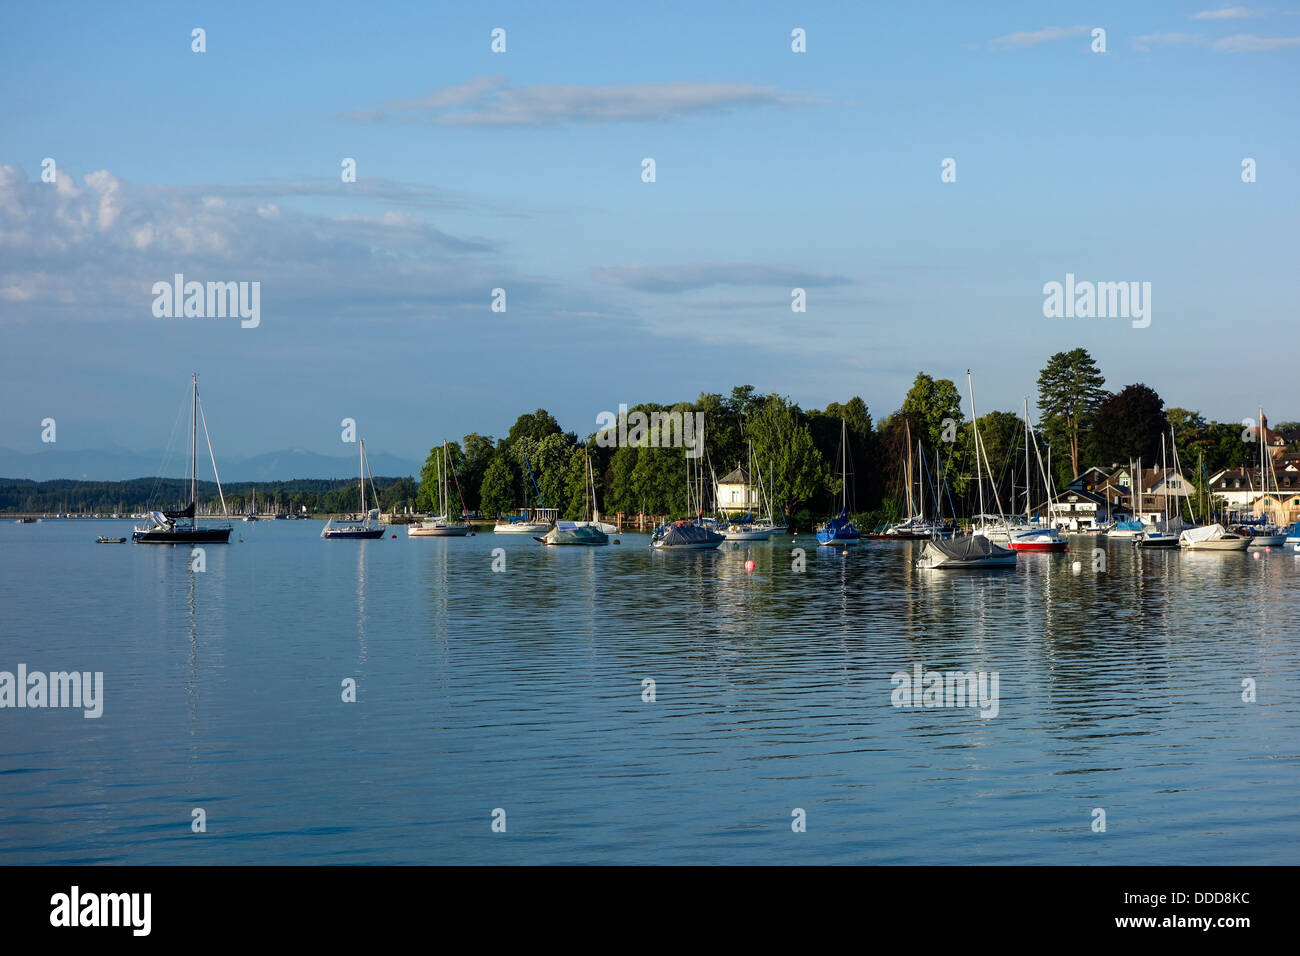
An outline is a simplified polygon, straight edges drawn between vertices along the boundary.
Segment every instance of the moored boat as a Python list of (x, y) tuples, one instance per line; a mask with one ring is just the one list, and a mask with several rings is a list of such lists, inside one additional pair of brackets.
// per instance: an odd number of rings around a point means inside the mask
[[(366, 486), (369, 469), (365, 454), (364, 439), (359, 444), (361, 513), (365, 516), (357, 522), (335, 525), (332, 519), (328, 520), (321, 533), (321, 538), (355, 540), (382, 539), (386, 527), (379, 521), (379, 508), (367, 509)], [(372, 475), (370, 479), (372, 495), (374, 494)]]
[(1202, 551), (1247, 551), (1251, 541), (1249, 537), (1228, 532), (1220, 523), (1184, 530), (1179, 537), (1179, 544), (1183, 549)]
[(935, 570), (974, 569), (1004, 567), (1014, 567), (1017, 562), (1017, 552), (996, 544), (985, 535), (968, 535), (949, 540), (932, 539), (926, 543), (919, 558), (914, 562), (917, 568)]
[[(192, 374), (192, 406), (189, 472), (191, 499), (186, 507), (175, 511), (149, 511), (150, 525), (135, 525), (131, 538), (136, 543), (172, 544), (228, 543), (231, 530), (231, 524), (200, 526), (197, 521), (197, 427), (201, 413), (197, 385), (197, 374)], [(224, 512), (225, 503), (209, 438), (208, 447), (218, 491)], [(205, 437), (207, 433), (206, 419), (204, 415)]]
[(715, 549), (725, 541), (724, 536), (701, 525), (690, 519), (665, 524), (652, 533), (651, 547), (658, 550), (708, 550)]
[(597, 546), (608, 545), (609, 541), (608, 535), (592, 524), (579, 524), (573, 521), (561, 520), (542, 537), (538, 537), (534, 539), (546, 546)]
[(816, 533), (818, 544), (822, 546), (847, 546), (859, 544), (862, 533), (854, 526), (847, 513), (847, 429), (846, 422), (842, 417), (841, 459), (842, 507), (838, 516), (827, 521)]
[(449, 478), (454, 478), (461, 504), (462, 516), (465, 512), (464, 501), (446, 440), (445, 439), (437, 463), (436, 479), (438, 492), (438, 504), (442, 514), (411, 524), (407, 525), (407, 537), (466, 537), (470, 530), (470, 525), (462, 520), (458, 522), (451, 519), (450, 510)]

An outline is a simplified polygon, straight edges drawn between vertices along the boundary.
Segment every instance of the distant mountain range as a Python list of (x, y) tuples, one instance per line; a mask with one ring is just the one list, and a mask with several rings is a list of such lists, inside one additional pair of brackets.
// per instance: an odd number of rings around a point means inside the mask
[[(138, 452), (119, 447), (90, 450), (63, 450), (53, 446), (38, 453), (24, 453), (0, 447), (0, 478), (40, 480), (65, 479), (116, 481), (145, 477), (155, 477), (163, 457), (162, 450)], [(218, 462), (222, 482), (285, 481), (295, 479), (322, 479), (356, 477), (358, 469), (358, 456), (328, 456), (300, 449), (287, 449), (240, 459), (224, 459)], [(422, 464), (395, 455), (367, 452), (371, 472), (378, 477), (418, 476)], [(183, 477), (185, 465), (183, 461), (172, 460), (166, 477)], [(199, 479), (211, 479), (211, 463), (199, 460)]]

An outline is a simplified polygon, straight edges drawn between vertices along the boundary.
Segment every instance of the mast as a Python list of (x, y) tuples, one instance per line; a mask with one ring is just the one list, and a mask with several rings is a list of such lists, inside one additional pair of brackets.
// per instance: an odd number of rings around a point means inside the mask
[[(842, 448), (842, 511), (846, 512), (847, 508), (847, 431), (846, 420), (842, 417), (842, 438), (841, 442)], [(909, 455), (910, 453), (910, 442), (909, 444)]]
[(907, 446), (906, 475), (905, 479), (906, 487), (906, 497), (908, 516), (908, 520), (914, 519), (916, 512), (912, 494), (912, 452), (910, 434), (910, 422), (905, 419), (905, 426)]
[(361, 509), (363, 516), (367, 514), (365, 491), (365, 477), (364, 440), (360, 440), (359, 445), (359, 479), (361, 498)]
[(1031, 522), (1030, 497), (1030, 481), (1029, 452), (1030, 432), (1027, 395), (1024, 400), (1025, 422), (1025, 473), (1026, 523)]
[(1169, 503), (1168, 486), (1168, 473), (1166, 457), (1166, 447), (1163, 432), (1162, 434), (1162, 466), (1164, 489), (1164, 530), (1168, 532), (1169, 524), (1169, 520), (1168, 507)]
[(1261, 517), (1266, 514), (1267, 500), (1266, 502), (1267, 484), (1264, 471), (1264, 460), (1265, 448), (1263, 418), (1262, 406), (1259, 408), (1258, 429), (1258, 435), (1260, 451), (1261, 501), (1260, 499)]
[(970, 370), (967, 368), (968, 384), (968, 390), (971, 399), (972, 413), (972, 427), (975, 440), (976, 465), (979, 505), (979, 515), (984, 514), (984, 502), (982, 482), (982, 469), (980, 461), (980, 443), (977, 422), (977, 416), (973, 388), (973, 382)]
[(191, 503), (194, 509), (194, 515), (191, 519), (192, 523), (197, 520), (196, 473), (197, 449), (197, 373), (192, 373), (193, 390), (191, 458)]

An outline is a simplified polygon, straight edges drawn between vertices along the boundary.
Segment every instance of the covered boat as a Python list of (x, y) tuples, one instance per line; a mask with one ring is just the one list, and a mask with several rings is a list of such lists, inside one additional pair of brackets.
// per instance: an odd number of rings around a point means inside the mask
[(545, 545), (557, 546), (562, 545), (595, 546), (608, 545), (609, 536), (599, 528), (590, 524), (579, 524), (573, 521), (561, 520), (542, 537), (535, 537), (536, 540)]
[(949, 540), (933, 539), (927, 541), (916, 563), (916, 567), (930, 569), (959, 569), (1015, 566), (1017, 559), (1016, 551), (998, 545), (983, 535), (968, 535)]
[(819, 545), (846, 545), (857, 544), (861, 538), (861, 533), (852, 523), (847, 514), (846, 510), (842, 509), (839, 516), (828, 521), (816, 534)]
[(1250, 544), (1252, 538), (1227, 532), (1221, 524), (1215, 524), (1182, 531), (1179, 537), (1180, 546), (1185, 549), (1211, 551), (1246, 551)]
[(717, 548), (726, 538), (721, 534), (701, 526), (690, 520), (670, 523), (658, 529), (652, 534), (651, 547), (658, 549), (689, 549), (704, 550)]

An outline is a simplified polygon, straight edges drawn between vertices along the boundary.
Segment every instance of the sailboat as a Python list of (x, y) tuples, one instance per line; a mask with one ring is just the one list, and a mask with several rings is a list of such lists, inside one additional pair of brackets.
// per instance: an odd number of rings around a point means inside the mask
[[(1017, 552), (995, 542), (991, 536), (994, 531), (993, 526), (985, 524), (968, 536), (946, 540), (935, 538), (926, 542), (921, 555), (915, 563), (919, 569), (938, 570), (980, 569), (1013, 566), (1017, 563)], [(992, 474), (979, 432), (971, 374), (968, 369), (968, 388), (970, 392), (973, 436), (974, 436), (980, 517), (984, 518), (983, 472), (986, 466), (992, 481)], [(1003, 515), (1001, 526), (1004, 530), (1008, 526)]]
[(366, 488), (368, 476), (370, 481), (372, 495), (378, 502), (378, 496), (374, 494), (373, 477), (369, 475), (368, 463), (366, 459), (364, 440), (360, 440), (360, 481), (361, 513), (363, 517), (359, 523), (343, 524), (335, 525), (332, 519), (328, 520), (321, 533), (321, 538), (338, 539), (378, 539), (383, 537), (385, 526), (379, 523), (379, 511), (378, 507), (367, 509)]
[(846, 420), (842, 418), (841, 457), (842, 505), (840, 514), (826, 523), (816, 534), (819, 545), (826, 546), (842, 545), (846, 546), (859, 544), (861, 533), (852, 523), (847, 514), (847, 429)]
[(256, 522), (260, 520), (256, 512), (256, 491), (254, 487), (252, 497), (248, 512), (243, 517), (243, 522)]
[(745, 476), (745, 506), (749, 508), (751, 496), (749, 482), (757, 474), (761, 497), (766, 505), (767, 513), (765, 518), (755, 521), (752, 511), (747, 510), (744, 516), (734, 521), (723, 522), (719, 528), (726, 540), (737, 541), (765, 541), (770, 539), (775, 532), (771, 506), (763, 488), (761, 472), (756, 472), (752, 443), (750, 441), (748, 450), (749, 454), (749, 472)]
[(590, 518), (584, 517), (584, 520), (571, 522), (576, 527), (591, 527), (596, 529), (607, 536), (618, 533), (617, 526), (608, 522), (602, 521), (596, 495), (596, 485), (589, 449), (585, 446), (586, 490), (589, 494), (589, 502), (584, 499), (584, 516), (586, 516), (587, 505), (590, 504)]
[[(407, 526), (407, 537), (437, 536), (441, 537), (458, 536), (467, 536), (471, 526), (462, 521), (452, 521), (450, 514), (448, 476), (454, 476), (454, 464), (451, 460), (445, 439), (437, 464), (437, 479), (440, 514), (429, 519)], [(459, 497), (460, 491), (457, 477), (456, 482)], [(464, 511), (463, 496), (460, 508)]]
[(1162, 433), (1162, 469), (1163, 475), (1161, 483), (1164, 488), (1164, 507), (1162, 523), (1164, 527), (1156, 527), (1144, 531), (1134, 542), (1136, 546), (1143, 548), (1170, 548), (1179, 547), (1179, 535), (1171, 530), (1171, 525), (1169, 517), (1169, 497), (1168, 493), (1170, 472), (1167, 467), (1165, 456), (1166, 448)]
[(545, 507), (541, 494), (526, 457), (524, 462), (539, 503), (539, 508), (533, 509), (521, 508), (520, 514), (500, 516), (492, 531), (497, 534), (509, 533), (526, 534), (534, 536), (548, 532), (558, 516), (558, 509), (549, 509)]
[(1024, 403), (1026, 448), (1025, 457), (1025, 522), (1012, 531), (1008, 543), (1010, 549), (1016, 551), (1060, 553), (1068, 550), (1068, 541), (1055, 526), (1040, 526), (1033, 514), (1030, 500), (1031, 474), (1028, 450), (1032, 440), (1034, 447), (1035, 455), (1047, 494), (1047, 513), (1051, 515), (1053, 500), (1050, 483), (1037, 443), (1033, 438), (1033, 432), (1028, 410), (1027, 396)]
[[(956, 527), (941, 517), (942, 507), (938, 489), (938, 467), (939, 453), (936, 447), (936, 484), (933, 490), (936, 508), (936, 518), (926, 518), (925, 506), (927, 458), (921, 440), (917, 439), (915, 447), (919, 464), (916, 470), (916, 479), (912, 478), (914, 471), (910, 430), (910, 421), (905, 421), (905, 426), (908, 452), (904, 474), (906, 505), (909, 516), (904, 520), (864, 535), (869, 540), (926, 540), (933, 537), (952, 537)], [(913, 497), (913, 485), (917, 487)]]
[(1118, 520), (1108, 531), (1108, 537), (1112, 539), (1139, 539), (1145, 535), (1147, 528), (1141, 518), (1143, 496), (1142, 487), (1142, 465), (1139, 457), (1136, 470), (1131, 460), (1129, 464), (1130, 471), (1135, 471), (1136, 491), (1132, 493), (1133, 506), (1131, 510), (1133, 517), (1128, 520)]
[[(133, 540), (138, 543), (181, 544), (214, 543), (228, 543), (231, 527), (228, 521), (224, 525), (200, 526), (197, 521), (197, 427), (201, 413), (197, 385), (197, 374), (192, 374), (192, 426), (190, 448), (190, 500), (185, 508), (175, 511), (153, 511), (149, 513), (150, 525), (136, 525), (133, 530)], [(224, 515), (228, 516), (204, 415), (203, 420), (205, 435)]]
[[(1269, 494), (1273, 495), (1272, 501), (1280, 500), (1280, 492), (1270, 456), (1266, 454), (1266, 443), (1263, 411), (1260, 407), (1259, 414), (1260, 475), (1261, 481), (1260, 516), (1255, 521), (1242, 524), (1242, 532), (1250, 532), (1251, 538), (1250, 548), (1279, 547), (1283, 546), (1287, 533), (1285, 528), (1270, 520)], [(1274, 490), (1270, 493), (1268, 487), (1268, 476), (1273, 478)], [(1265, 471), (1266, 462), (1269, 470)]]

